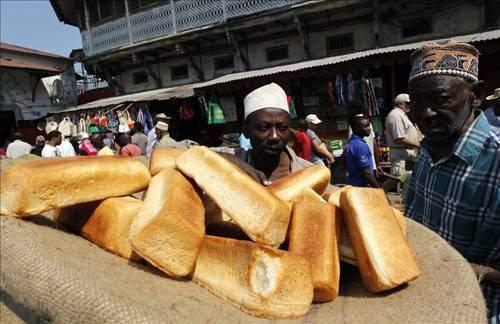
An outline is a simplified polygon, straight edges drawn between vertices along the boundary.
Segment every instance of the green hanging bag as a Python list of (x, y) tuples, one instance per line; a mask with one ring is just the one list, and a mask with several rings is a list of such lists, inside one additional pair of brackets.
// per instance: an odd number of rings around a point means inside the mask
[(208, 125), (219, 124), (225, 124), (225, 120), (223, 111), (215, 95), (214, 96), (213, 94), (208, 103)]

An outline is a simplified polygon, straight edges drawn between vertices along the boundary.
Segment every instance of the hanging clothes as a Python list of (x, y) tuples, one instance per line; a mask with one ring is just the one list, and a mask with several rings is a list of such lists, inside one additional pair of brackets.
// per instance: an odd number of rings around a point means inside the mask
[(297, 118), (297, 114), (296, 112), (294, 98), (291, 96), (287, 96), (287, 100), (288, 102), (290, 115), (291, 119), (293, 119)]
[(184, 101), (179, 108), (179, 116), (180, 120), (184, 121), (188, 121), (192, 120), (195, 114), (194, 110), (190, 104), (186, 101)]
[(327, 92), (330, 99), (330, 102), (333, 110), (336, 106), (335, 87), (334, 82), (330, 81), (328, 81), (327, 84)]

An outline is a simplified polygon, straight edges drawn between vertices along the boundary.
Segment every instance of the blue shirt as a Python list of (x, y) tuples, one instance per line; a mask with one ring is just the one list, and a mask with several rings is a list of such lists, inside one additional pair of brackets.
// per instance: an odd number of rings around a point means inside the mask
[(250, 140), (248, 138), (247, 139), (243, 133), (241, 133), (239, 139), (240, 147), (244, 149), (246, 151), (250, 150), (252, 148)]
[(353, 134), (347, 143), (345, 155), (346, 159), (346, 164), (348, 175), (347, 180), (347, 184), (360, 187), (368, 187), (370, 186), (364, 175), (363, 170), (367, 167), (373, 174), (373, 165), (372, 158), (369, 146), (362, 138), (358, 136)]
[[(429, 153), (430, 145), (424, 138), (422, 142), (420, 153), (414, 168), (410, 182), (406, 199), (406, 215), (436, 232), (463, 255), (470, 262), (487, 265), (497, 269), (500, 269), (500, 134), (499, 129), (491, 126), (482, 112), (475, 120), (466, 133), (459, 138), (450, 155), (434, 163)], [(500, 301), (500, 288), (488, 293), (488, 302)], [(482, 284), (484, 293), (488, 282)]]

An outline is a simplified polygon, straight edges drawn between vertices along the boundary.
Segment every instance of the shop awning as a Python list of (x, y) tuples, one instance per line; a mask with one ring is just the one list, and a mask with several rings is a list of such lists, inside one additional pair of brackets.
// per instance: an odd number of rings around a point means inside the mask
[(102, 99), (65, 109), (52, 112), (55, 114), (73, 112), (83, 110), (93, 109), (126, 103), (159, 100), (164, 100), (176, 98), (186, 98), (194, 96), (194, 88), (195, 84), (191, 84), (174, 87), (158, 89), (120, 96)]
[(195, 85), (194, 88), (203, 88), (225, 83), (246, 79), (271, 75), (280, 73), (291, 72), (324, 66), (337, 64), (377, 55), (397, 52), (414, 50), (426, 43), (430, 41), (439, 41), (449, 39), (454, 39), (463, 42), (476, 42), (496, 39), (500, 39), (500, 29), (473, 34), (452, 37), (433, 40), (428, 40), (412, 43), (386, 47), (356, 52), (344, 55), (334, 56), (313, 60), (257, 70), (228, 74), (212, 80)]

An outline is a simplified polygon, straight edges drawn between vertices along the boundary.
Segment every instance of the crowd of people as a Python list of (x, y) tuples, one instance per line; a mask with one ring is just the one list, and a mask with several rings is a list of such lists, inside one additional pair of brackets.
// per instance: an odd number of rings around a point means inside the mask
[[(400, 94), (394, 100), (394, 107), (385, 120), (386, 134), (392, 160), (390, 175), (407, 183), (405, 215), (436, 232), (467, 259), (480, 279), (480, 283), (493, 323), (500, 321), (500, 131), (500, 88), (487, 98), (490, 104), (484, 113), (479, 110), (485, 97), (484, 84), (478, 80), (479, 52), (469, 44), (450, 41), (445, 43), (427, 43), (411, 55), (412, 70), (409, 79), (409, 94)], [(221, 152), (257, 180), (266, 185), (300, 169), (315, 164), (330, 165), (335, 158), (315, 132), (322, 121), (314, 113), (298, 120), (292, 125), (286, 93), (278, 84), (271, 83), (249, 93), (244, 100), (244, 118), (240, 147), (234, 148), (222, 147), (213, 149)], [(77, 138), (63, 139), (59, 131), (50, 131), (45, 138), (39, 136), (34, 147), (23, 141), (19, 134), (14, 134), (5, 154), (13, 159), (29, 152), (46, 157), (80, 155), (150, 155), (154, 148), (167, 146), (188, 147), (198, 144), (188, 140), (177, 142), (168, 135), (169, 119), (163, 114), (158, 114), (154, 128), (146, 135), (138, 128), (117, 137), (111, 132), (82, 134)], [(380, 187), (373, 143), (373, 129), (368, 116), (361, 111), (352, 108), (353, 113), (348, 120), (351, 131), (343, 156), (346, 163), (348, 184), (364, 187)], [(407, 116), (412, 109), (416, 125)]]

